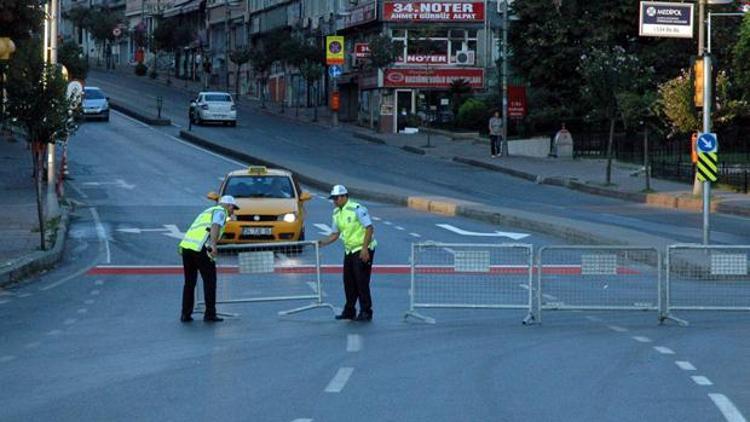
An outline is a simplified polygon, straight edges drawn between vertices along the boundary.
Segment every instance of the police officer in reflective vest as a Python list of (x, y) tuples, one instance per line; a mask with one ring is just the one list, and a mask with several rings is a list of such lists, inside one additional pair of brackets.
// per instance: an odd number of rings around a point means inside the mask
[[(320, 246), (325, 246), (341, 238), (343, 242), (345, 251), (343, 266), (343, 280), (346, 298), (346, 303), (341, 314), (335, 317), (339, 320), (371, 321), (373, 315), (370, 288), (370, 281), (374, 252), (377, 243), (373, 236), (373, 225), (367, 210), (364, 206), (349, 199), (347, 189), (341, 185), (335, 185), (332, 189), (329, 198), (333, 200), (336, 207), (333, 212), (332, 229), (333, 233), (320, 241)], [(356, 314), (355, 305), (359, 300), (359, 314)]]
[(181, 322), (191, 322), (194, 303), (194, 292), (197, 281), (198, 272), (200, 272), (204, 287), (205, 305), (204, 321), (213, 322), (224, 321), (216, 314), (216, 267), (215, 258), (218, 254), (217, 242), (223, 234), (226, 221), (238, 207), (234, 197), (227, 195), (220, 198), (217, 205), (204, 210), (193, 222), (179, 245), (179, 249), (182, 256), (185, 282), (183, 289)]

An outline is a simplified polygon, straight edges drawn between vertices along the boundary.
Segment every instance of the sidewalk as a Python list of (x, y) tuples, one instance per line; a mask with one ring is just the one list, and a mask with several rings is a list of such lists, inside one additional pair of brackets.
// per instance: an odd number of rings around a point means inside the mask
[[(350, 123), (340, 123), (341, 130), (349, 131), (359, 139), (402, 149), (415, 154), (429, 155), (507, 174), (539, 183), (564, 187), (599, 195), (618, 198), (665, 208), (676, 208), (697, 211), (702, 210), (702, 198), (692, 196), (692, 185), (660, 179), (651, 178), (651, 192), (645, 192), (645, 176), (638, 165), (614, 161), (612, 169), (611, 185), (605, 185), (606, 159), (581, 159), (571, 160), (514, 156), (498, 158), (490, 157), (488, 140), (483, 138), (462, 139), (458, 140), (439, 134), (418, 133), (410, 135), (377, 133), (371, 129)], [(259, 100), (242, 94), (238, 100), (242, 107), (251, 107), (257, 111), (293, 120), (303, 121), (330, 128), (332, 119), (330, 110), (324, 106), (317, 107), (318, 120), (313, 122), (314, 108), (286, 106), (282, 115), (280, 105), (267, 100), (263, 109)], [(750, 195), (713, 189), (711, 210), (723, 213), (750, 216)], [(173, 89), (196, 93), (203, 89), (201, 82), (185, 81), (172, 78), (171, 85)], [(123, 77), (137, 78), (141, 81), (166, 86), (165, 78), (162, 73), (156, 80), (135, 76), (131, 69), (121, 67), (114, 71)], [(209, 90), (224, 90), (224, 86), (210, 86)]]

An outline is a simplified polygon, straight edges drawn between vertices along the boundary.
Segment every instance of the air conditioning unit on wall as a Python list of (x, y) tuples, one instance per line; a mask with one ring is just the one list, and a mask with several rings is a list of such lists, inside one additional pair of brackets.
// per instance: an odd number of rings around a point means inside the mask
[(460, 50), (456, 52), (455, 59), (455, 64), (466, 65), (473, 65), (475, 62), (475, 52), (466, 50)]

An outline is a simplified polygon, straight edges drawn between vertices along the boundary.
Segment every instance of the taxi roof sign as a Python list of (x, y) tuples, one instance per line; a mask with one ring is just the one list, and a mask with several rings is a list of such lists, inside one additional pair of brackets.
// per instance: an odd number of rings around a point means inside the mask
[(253, 175), (263, 175), (267, 174), (267, 168), (264, 166), (249, 166), (248, 169), (248, 174)]

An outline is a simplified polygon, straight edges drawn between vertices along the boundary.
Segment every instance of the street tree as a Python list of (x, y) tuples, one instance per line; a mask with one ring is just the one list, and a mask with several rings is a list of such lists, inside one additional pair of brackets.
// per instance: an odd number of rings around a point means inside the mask
[(236, 65), (235, 75), (236, 101), (240, 101), (240, 79), (241, 67), (245, 64), (250, 60), (252, 55), (252, 51), (247, 47), (243, 47), (230, 51), (229, 56), (229, 60)]
[(89, 27), (91, 20), (92, 9), (87, 7), (77, 6), (63, 12), (63, 17), (72, 23), (76, 34), (76, 39), (80, 42), (83, 37), (83, 31)]
[(67, 41), (63, 43), (58, 52), (58, 62), (65, 66), (69, 74), (69, 79), (76, 79), (85, 80), (89, 69), (87, 61), (83, 57), (83, 50), (75, 41)]
[[(106, 7), (100, 7), (91, 9), (86, 26), (92, 37), (98, 45), (101, 53), (105, 55), (106, 67), (110, 68), (110, 61), (111, 57), (109, 49), (109, 44), (116, 39), (113, 31), (117, 26), (121, 24), (120, 18)], [(101, 54), (97, 55), (97, 65), (100, 64), (100, 58)]]
[(16, 42), (29, 38), (31, 33), (39, 33), (43, 24), (44, 12), (43, 6), (47, 1), (37, 0), (0, 0), (0, 37), (9, 37)]
[(733, 54), (732, 70), (742, 99), (750, 101), (750, 14), (746, 14), (742, 21), (742, 24), (736, 44), (734, 45)]
[[(309, 106), (311, 102), (311, 90), (318, 82), (322, 77), (324, 70), (324, 54), (322, 49), (318, 46), (303, 42), (300, 56), (302, 60), (299, 66), (300, 72), (306, 84), (306, 104)], [(313, 121), (318, 121), (318, 105), (316, 100), (313, 105), (314, 109)]]
[(614, 129), (621, 112), (617, 96), (632, 89), (638, 85), (638, 78), (641, 67), (637, 57), (628, 53), (622, 46), (616, 45), (612, 47), (594, 47), (582, 56), (578, 68), (583, 80), (581, 95), (589, 109), (585, 119), (592, 121), (604, 119), (609, 122), (609, 133), (606, 152), (607, 162), (605, 184), (611, 184), (611, 174), (613, 155)]
[(265, 92), (268, 81), (269, 72), (275, 60), (274, 55), (264, 46), (252, 48), (250, 61), (254, 72), (258, 74), (261, 86), (260, 90), (261, 108), (266, 108), (265, 102), (266, 100)]
[[(394, 43), (389, 36), (382, 34), (378, 34), (370, 39), (368, 43), (369, 55), (364, 62), (364, 70), (373, 70), (377, 73), (381, 72), (386, 68), (394, 63), (399, 57), (403, 55), (403, 47)], [(375, 111), (374, 100), (374, 95), (369, 96), (370, 102), (369, 106), (370, 114), (370, 128), (374, 128), (374, 115)]]
[[(157, 71), (156, 66), (158, 60), (159, 54), (164, 53), (173, 55), (179, 52), (181, 48), (187, 45), (192, 41), (193, 37), (192, 31), (187, 26), (179, 24), (176, 20), (170, 19), (161, 19), (158, 24), (152, 35), (153, 39), (152, 47), (155, 54), (154, 65), (154, 71)], [(167, 84), (171, 83), (169, 70), (167, 73)], [(176, 75), (179, 71), (178, 66), (175, 65)], [(175, 64), (180, 61), (177, 57)]]
[(44, 177), (43, 172), (48, 144), (67, 138), (77, 129), (71, 110), (71, 105), (66, 95), (67, 84), (58, 65), (43, 63), (41, 55), (41, 44), (36, 38), (18, 43), (19, 47), (11, 61), (7, 77), (7, 109), (9, 114), (24, 131), (27, 139), (31, 146), (32, 159), (34, 172), (38, 220), (40, 229), (40, 246), (43, 251), (47, 248), (44, 209), (42, 190)]

